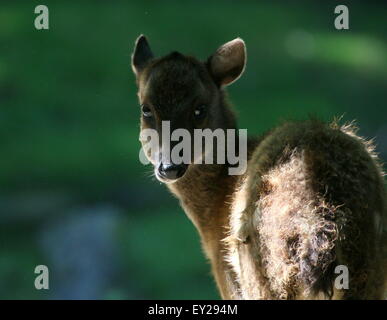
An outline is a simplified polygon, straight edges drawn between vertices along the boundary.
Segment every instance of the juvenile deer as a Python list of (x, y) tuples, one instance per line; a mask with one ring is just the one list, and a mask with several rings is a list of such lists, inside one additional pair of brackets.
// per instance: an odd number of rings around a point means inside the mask
[[(383, 237), (387, 208), (382, 169), (370, 143), (357, 136), (354, 127), (350, 125), (339, 126), (336, 122), (328, 124), (313, 119), (304, 121), (284, 123), (260, 137), (248, 140), (247, 169), (243, 175), (228, 175), (229, 164), (189, 164), (163, 163), (163, 154), (146, 154), (154, 167), (156, 177), (167, 185), (171, 192), (178, 197), (183, 208), (198, 230), (206, 256), (209, 260), (222, 299), (379, 299), (383, 297), (386, 269)], [(136, 42), (132, 58), (132, 68), (136, 76), (139, 101), (142, 109), (141, 129), (152, 128), (160, 133), (163, 120), (170, 121), (172, 129), (184, 128), (191, 132), (197, 128), (222, 129), (236, 128), (236, 119), (226, 99), (224, 88), (239, 78), (245, 69), (246, 49), (243, 40), (238, 38), (223, 45), (204, 62), (177, 52), (155, 59), (145, 36), (140, 36)], [(348, 268), (348, 287), (335, 287), (336, 269), (340, 264)]]

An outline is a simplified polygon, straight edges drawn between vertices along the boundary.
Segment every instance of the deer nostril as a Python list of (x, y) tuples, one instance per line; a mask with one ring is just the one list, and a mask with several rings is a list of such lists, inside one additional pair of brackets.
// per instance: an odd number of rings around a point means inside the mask
[(165, 164), (161, 163), (158, 169), (158, 171), (161, 177), (171, 180), (175, 180), (183, 176), (187, 168), (187, 165), (183, 164), (175, 165), (177, 164)]

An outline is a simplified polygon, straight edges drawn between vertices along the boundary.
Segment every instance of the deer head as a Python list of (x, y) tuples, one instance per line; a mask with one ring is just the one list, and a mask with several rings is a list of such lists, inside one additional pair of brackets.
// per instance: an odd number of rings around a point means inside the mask
[[(204, 62), (200, 61), (193, 57), (174, 52), (160, 58), (155, 58), (145, 36), (141, 35), (136, 41), (134, 51), (132, 55), (132, 68), (135, 74), (138, 87), (138, 97), (141, 108), (141, 130), (150, 129), (156, 130), (159, 138), (157, 151), (148, 150), (145, 155), (153, 165), (156, 177), (161, 181), (168, 183), (177, 181), (195, 164), (177, 163), (171, 159), (169, 152), (178, 141), (171, 141), (168, 149), (162, 139), (164, 122), (168, 120), (170, 133), (177, 129), (184, 129), (193, 134), (195, 129), (219, 129), (235, 128), (235, 118), (223, 98), (223, 88), (237, 80), (243, 72), (246, 64), (246, 52), (245, 45), (242, 39), (238, 38), (226, 43), (220, 47)], [(192, 163), (195, 156), (191, 154)], [(142, 138), (141, 143), (147, 143)]]

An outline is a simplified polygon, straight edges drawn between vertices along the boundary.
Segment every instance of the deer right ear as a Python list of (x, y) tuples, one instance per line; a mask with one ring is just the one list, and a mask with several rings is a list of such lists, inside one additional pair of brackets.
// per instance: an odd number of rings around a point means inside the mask
[(209, 57), (207, 64), (210, 72), (217, 85), (221, 86), (230, 84), (237, 80), (242, 74), (245, 68), (246, 62), (246, 49), (244, 41), (240, 38), (235, 39), (226, 43), (217, 49), (217, 50), (213, 55)]
[(153, 54), (146, 38), (144, 35), (140, 35), (137, 39), (135, 45), (134, 51), (132, 55), (132, 67), (133, 71), (136, 75), (137, 76), (145, 67), (153, 57)]

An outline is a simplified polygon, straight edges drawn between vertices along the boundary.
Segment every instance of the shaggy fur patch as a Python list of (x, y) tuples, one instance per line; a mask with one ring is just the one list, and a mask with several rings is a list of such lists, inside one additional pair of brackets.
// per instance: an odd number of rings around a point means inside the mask
[[(312, 120), (301, 124), (288, 122), (270, 134), (262, 141), (251, 158), (247, 173), (241, 180), (233, 199), (229, 236), (225, 239), (228, 250), (227, 260), (232, 267), (239, 286), (238, 297), (248, 299), (305, 299), (338, 297), (348, 299), (378, 298), (382, 295), (385, 270), (382, 232), (385, 224), (386, 206), (381, 167), (373, 150), (373, 145), (358, 136), (353, 125), (338, 126), (336, 122), (329, 126), (317, 121)], [(345, 263), (350, 273), (350, 289), (339, 293), (334, 287), (335, 266)]]

